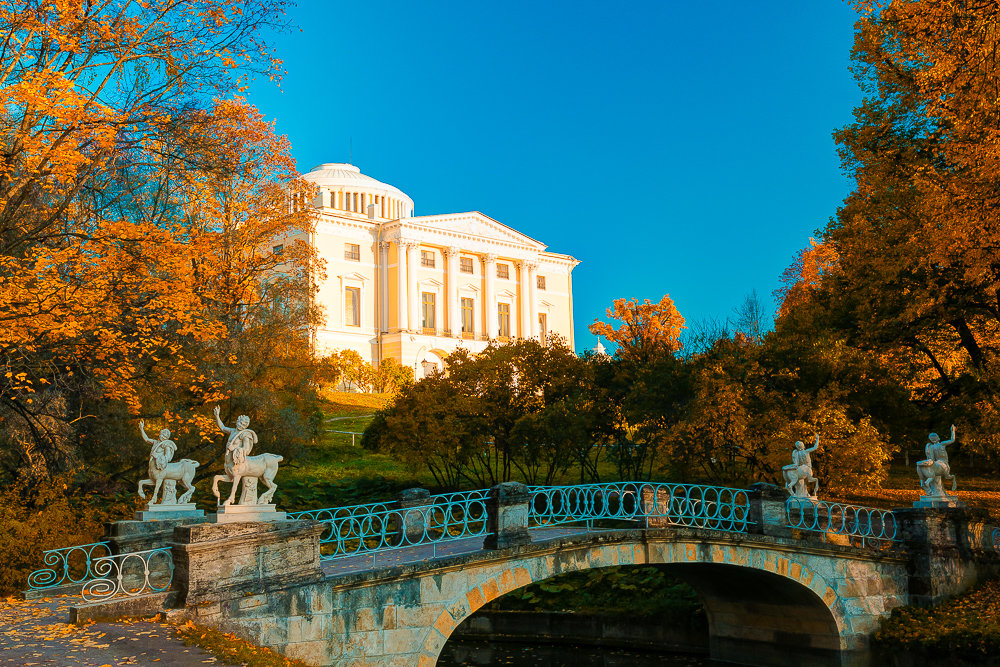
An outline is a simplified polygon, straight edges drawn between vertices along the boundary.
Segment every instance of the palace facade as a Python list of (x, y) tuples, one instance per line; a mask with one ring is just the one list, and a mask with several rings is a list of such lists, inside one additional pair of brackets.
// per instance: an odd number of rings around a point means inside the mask
[(326, 321), (313, 334), (315, 345), (321, 352), (351, 348), (375, 364), (389, 357), (413, 368), (418, 379), (444, 367), (444, 356), (461, 345), (476, 353), (485, 348), (490, 339), (536, 338), (544, 342), (554, 333), (566, 338), (571, 348), (574, 344), (572, 285), (572, 269), (580, 262), (568, 255), (548, 252), (545, 245), (477, 211), (415, 217), (413, 200), (399, 189), (362, 174), (355, 165), (328, 162), (313, 169), (303, 177), (319, 188), (314, 202), (319, 218), (310, 242), (327, 264), (317, 297)]

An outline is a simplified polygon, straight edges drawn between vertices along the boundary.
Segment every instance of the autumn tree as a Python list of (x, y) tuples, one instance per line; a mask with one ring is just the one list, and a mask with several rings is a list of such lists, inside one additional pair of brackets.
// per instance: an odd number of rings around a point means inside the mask
[[(213, 246), (210, 261), (202, 262), (212, 231), (204, 227), (203, 194), (225, 190), (219, 177), (253, 161), (225, 149), (268, 144), (250, 110), (239, 102), (206, 104), (212, 96), (223, 99), (239, 89), (249, 74), (278, 72), (262, 40), (263, 31), (281, 25), (284, 2), (156, 1), (106, 4), (71, 2), (10, 6), (0, 9), (4, 48), (0, 53), (0, 137), (4, 144), (0, 181), (0, 341), (3, 369), (0, 379), (0, 437), (4, 445), (2, 465), (9, 471), (24, 467), (41, 472), (78, 462), (95, 408), (104, 409), (106, 425), (141, 412), (152, 387), (168, 392), (181, 385), (196, 402), (220, 398), (218, 379), (199, 367), (198, 354), (232, 335), (213, 290), (210, 266), (221, 257)], [(249, 121), (235, 142), (233, 130), (240, 118)], [(92, 450), (103, 448), (92, 436)]]
[(607, 317), (619, 322), (618, 326), (597, 320), (588, 327), (593, 334), (601, 336), (618, 346), (617, 354), (638, 361), (649, 360), (661, 350), (675, 352), (680, 349), (679, 338), (684, 325), (684, 320), (668, 295), (666, 295), (656, 305), (647, 299), (641, 305), (637, 299), (616, 299), (612, 307), (607, 310)]
[(468, 484), (483, 487), (516, 478), (529, 483), (550, 483), (572, 466), (593, 467), (595, 414), (587, 363), (578, 357), (555, 336), (545, 346), (534, 340), (521, 340), (506, 344), (493, 343), (474, 357), (461, 347), (446, 358), (447, 371), (404, 388), (393, 405), (384, 410), (366, 433), (362, 444), (378, 451), (394, 453), (413, 463), (426, 464), (442, 485)]
[(905, 384), (928, 422), (966, 421), (970, 435), (961, 445), (978, 451), (995, 451), (1000, 390), (1000, 228), (996, 214), (1000, 199), (1000, 134), (998, 55), (1000, 10), (995, 3), (941, 0), (891, 1), (880, 8), (868, 6), (857, 26), (852, 60), (854, 72), (866, 95), (852, 122), (835, 134), (846, 171), (856, 180), (856, 188), (822, 233), (822, 242), (808, 250), (786, 295), (781, 313), (805, 326), (838, 332), (845, 343), (873, 353), (891, 374), (905, 376)]

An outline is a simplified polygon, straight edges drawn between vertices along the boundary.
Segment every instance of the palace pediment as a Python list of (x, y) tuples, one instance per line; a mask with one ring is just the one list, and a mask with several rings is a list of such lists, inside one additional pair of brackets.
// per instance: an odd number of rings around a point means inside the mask
[(445, 237), (473, 239), (482, 242), (493, 242), (498, 244), (519, 246), (537, 251), (545, 250), (545, 245), (479, 212), (462, 213), (408, 218), (399, 223), (400, 232), (405, 237), (415, 236), (418, 238), (427, 234), (437, 233)]

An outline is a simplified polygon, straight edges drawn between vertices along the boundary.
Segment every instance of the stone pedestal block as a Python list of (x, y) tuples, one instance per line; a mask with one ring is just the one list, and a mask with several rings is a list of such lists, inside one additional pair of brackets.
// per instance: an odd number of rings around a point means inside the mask
[(201, 524), (176, 527), (172, 542), (176, 581), (179, 587), (181, 600), (187, 605), (260, 593), (319, 580), (323, 575), (320, 564), (320, 536), (324, 529), (323, 524), (311, 522), (286, 521), (266, 523)]
[(287, 513), (276, 511), (275, 504), (252, 504), (244, 505), (238, 505), (220, 506), (215, 517), (214, 523), (263, 522), (284, 521)]
[(421, 488), (411, 488), (400, 492), (397, 497), (397, 504), (400, 511), (400, 516), (396, 529), (395, 544), (415, 544), (420, 542), (425, 534), (428, 516), (426, 508), (433, 505), (433, 501), (428, 490)]
[(748, 532), (759, 534), (783, 537), (791, 537), (791, 530), (787, 524), (785, 503), (789, 495), (784, 489), (776, 485), (764, 483), (754, 483), (748, 489), (748, 498), (750, 507)]
[(954, 508), (965, 507), (965, 504), (953, 496), (930, 496), (922, 495), (918, 500), (913, 503), (913, 508)]
[(530, 496), (527, 486), (519, 482), (506, 482), (492, 487), (487, 502), (487, 533), (482, 548), (490, 550), (531, 543), (531, 538), (527, 530)]
[(195, 503), (187, 503), (185, 504), (147, 504), (144, 510), (135, 513), (134, 518), (138, 521), (156, 521), (172, 519), (183, 519), (188, 518), (197, 520), (205, 518), (205, 511), (197, 509)]
[(642, 515), (641, 526), (645, 528), (663, 528), (671, 525), (669, 514), (670, 494), (664, 489), (657, 489), (651, 485), (644, 485), (641, 490)]
[(154, 521), (142, 520), (109, 522), (105, 524), (105, 534), (102, 540), (110, 542), (112, 554), (129, 553), (168, 546), (172, 539), (173, 531), (176, 526), (194, 523), (199, 523), (205, 521), (204, 516), (161, 517)]

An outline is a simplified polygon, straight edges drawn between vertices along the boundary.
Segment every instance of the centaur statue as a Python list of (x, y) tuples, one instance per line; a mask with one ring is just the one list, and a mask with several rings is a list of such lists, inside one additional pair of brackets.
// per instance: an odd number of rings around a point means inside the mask
[[(195, 489), (192, 481), (199, 463), (190, 459), (183, 459), (177, 462), (170, 462), (176, 450), (176, 445), (170, 438), (171, 432), (165, 428), (160, 431), (158, 441), (148, 437), (144, 429), (144, 421), (140, 421), (139, 430), (144, 441), (152, 446), (149, 457), (148, 472), (149, 478), (141, 480), (138, 484), (138, 492), (141, 498), (145, 499), (143, 487), (148, 484), (155, 485), (149, 503), (155, 505), (157, 496), (163, 485), (165, 490), (160, 499), (160, 504), (167, 505), (188, 503)], [(175, 484), (179, 480), (187, 489), (178, 500), (175, 496)]]
[[(241, 480), (244, 480), (243, 492), (240, 499), (239, 505), (269, 504), (277, 488), (273, 481), (283, 456), (267, 453), (254, 456), (249, 455), (253, 447), (258, 441), (257, 434), (249, 428), (250, 420), (246, 415), (240, 415), (237, 419), (235, 428), (226, 427), (220, 417), (220, 409), (217, 405), (214, 409), (215, 419), (220, 430), (228, 435), (225, 454), (224, 475), (216, 475), (213, 480), (212, 490), (219, 503), (220, 497), (218, 482), (223, 481), (232, 482), (231, 493), (227, 499), (219, 504), (226, 507), (234, 504), (236, 492)], [(256, 482), (259, 478), (268, 490), (257, 499), (256, 495)]]
[[(792, 454), (793, 464), (784, 466), (782, 470), (786, 489), (792, 497), (815, 498), (819, 488), (819, 480), (813, 476), (810, 453), (818, 448), (820, 435), (816, 434), (815, 445), (807, 449), (801, 441), (796, 442)], [(811, 495), (808, 489), (808, 483), (815, 483)]]
[(943, 486), (943, 480), (951, 480), (952, 484), (951, 490), (955, 492), (957, 485), (957, 479), (951, 471), (946, 447), (955, 442), (956, 436), (955, 425), (951, 425), (951, 439), (941, 442), (939, 436), (935, 433), (930, 433), (928, 437), (929, 442), (925, 446), (926, 459), (917, 462), (916, 467), (923, 495), (931, 497), (949, 497), (951, 494), (946, 493)]

